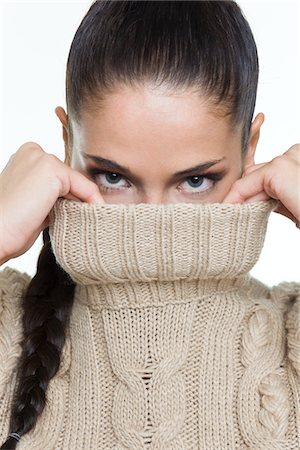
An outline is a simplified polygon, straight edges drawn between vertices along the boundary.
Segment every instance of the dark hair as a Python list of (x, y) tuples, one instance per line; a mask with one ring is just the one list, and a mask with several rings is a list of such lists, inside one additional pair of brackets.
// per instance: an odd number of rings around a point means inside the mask
[[(105, 100), (105, 93), (113, 92), (114, 88), (121, 83), (132, 85), (146, 81), (156, 84), (165, 83), (171, 89), (193, 89), (201, 95), (206, 95), (216, 105), (222, 105), (222, 114), (230, 117), (233, 125), (243, 124), (242, 149), (246, 145), (255, 105), (258, 76), (258, 62), (256, 46), (249, 25), (237, 4), (232, 1), (113, 1), (101, 0), (93, 3), (82, 20), (72, 42), (67, 63), (66, 88), (68, 114), (75, 120), (80, 120), (81, 108), (98, 108), (100, 102)], [(50, 380), (59, 370), (61, 352), (65, 341), (65, 331), (72, 309), (75, 285), (69, 276), (58, 264), (52, 251), (48, 227), (43, 232), (44, 245), (39, 255), (36, 274), (32, 279), (22, 301), (24, 338), (22, 344), (22, 352), (17, 369), (17, 381), (11, 413), (9, 430), (22, 436), (33, 428), (46, 403), (46, 391)], [(15, 449), (18, 441), (10, 436), (0, 449)], [(72, 141), (72, 131), (70, 127), (70, 136)]]
[[(155, 87), (163, 83), (170, 92), (187, 89), (199, 93), (199, 97), (207, 96), (221, 116), (229, 116), (232, 126), (242, 125), (242, 150), (246, 151), (255, 106), (259, 71), (257, 49), (250, 27), (239, 6), (233, 1), (101, 1), (94, 2), (83, 19), (73, 39), (68, 58), (66, 84), (66, 100), (68, 112), (71, 119), (79, 121), (81, 108), (98, 109), (105, 100), (106, 95), (123, 85), (132, 86), (147, 82)], [(71, 123), (69, 123), (70, 138), (73, 142)]]

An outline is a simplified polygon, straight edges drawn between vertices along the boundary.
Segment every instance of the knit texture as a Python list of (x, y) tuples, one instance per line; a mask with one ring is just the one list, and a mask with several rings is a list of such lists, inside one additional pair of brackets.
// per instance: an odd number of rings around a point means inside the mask
[[(250, 276), (249, 272), (257, 261), (263, 247), (268, 219), (277, 202), (273, 200), (239, 204), (208, 203), (144, 204), (90, 204), (59, 198), (51, 211), (49, 232), (56, 260), (76, 283), (74, 303), (59, 371), (50, 382), (47, 392), (47, 404), (34, 429), (22, 437), (17, 450), (197, 450), (300, 450), (300, 282), (282, 282), (272, 288)], [(15, 383), (14, 367), (21, 350), (19, 343), (22, 335), (20, 299), (30, 279), (28, 275), (7, 267), (0, 271), (0, 440), (5, 441), (8, 432), (10, 404)]]

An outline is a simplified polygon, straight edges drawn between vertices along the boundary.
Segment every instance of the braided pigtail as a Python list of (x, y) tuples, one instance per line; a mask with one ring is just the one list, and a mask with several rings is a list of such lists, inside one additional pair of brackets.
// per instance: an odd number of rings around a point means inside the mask
[(5, 443), (1, 446), (0, 450), (14, 450), (21, 437), (34, 427), (46, 404), (46, 391), (50, 380), (58, 371), (60, 364), (60, 357), (65, 341), (65, 328), (70, 316), (73, 303), (75, 284), (69, 276), (57, 263), (51, 247), (48, 227), (43, 232), (43, 240), (44, 244), (39, 256), (37, 264), (37, 272), (30, 282), (22, 300), (23, 318), (23, 332), (22, 351), (17, 368), (16, 387), (12, 404), (10, 423), (10, 434)]

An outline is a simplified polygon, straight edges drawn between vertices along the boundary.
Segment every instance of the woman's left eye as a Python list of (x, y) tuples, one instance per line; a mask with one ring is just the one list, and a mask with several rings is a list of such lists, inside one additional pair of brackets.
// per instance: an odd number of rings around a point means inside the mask
[[(193, 189), (182, 189), (180, 188), (179, 190), (185, 191), (189, 194), (196, 195), (203, 194), (212, 189), (215, 184), (223, 177), (223, 173), (209, 173), (211, 174), (201, 175), (195, 175), (187, 177), (185, 181), (182, 183), (188, 183), (188, 185)], [(196, 188), (201, 188), (200, 190), (196, 190)]]

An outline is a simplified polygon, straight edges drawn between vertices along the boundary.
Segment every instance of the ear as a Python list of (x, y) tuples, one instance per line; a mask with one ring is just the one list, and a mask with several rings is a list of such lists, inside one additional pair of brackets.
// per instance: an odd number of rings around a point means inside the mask
[(255, 118), (252, 123), (250, 130), (249, 137), (248, 146), (244, 159), (243, 167), (243, 171), (244, 173), (247, 169), (247, 168), (252, 166), (255, 164), (255, 160), (254, 160), (256, 148), (259, 140), (261, 127), (265, 119), (265, 117), (263, 113), (259, 113)]
[(61, 106), (59, 106), (55, 108), (55, 113), (59, 119), (62, 125), (62, 133), (64, 142), (65, 152), (65, 158), (64, 162), (68, 165), (70, 166), (71, 164), (71, 156), (70, 141), (68, 123), (68, 116), (65, 111)]

